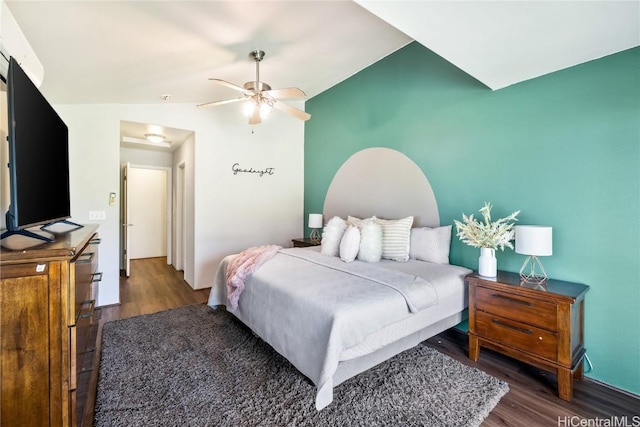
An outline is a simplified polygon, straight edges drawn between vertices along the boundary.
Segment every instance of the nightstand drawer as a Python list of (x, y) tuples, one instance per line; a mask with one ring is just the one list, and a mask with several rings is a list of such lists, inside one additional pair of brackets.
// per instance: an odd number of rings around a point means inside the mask
[(475, 291), (475, 305), (477, 310), (483, 311), (538, 327), (546, 329), (553, 332), (557, 332), (557, 308), (555, 304), (550, 303), (535, 299), (482, 287), (478, 286)]
[(498, 316), (494, 316), (490, 314), (481, 312), (477, 312), (475, 322), (475, 333), (485, 338), (517, 349), (554, 362), (557, 360), (557, 339), (556, 335), (545, 330)]
[(314, 240), (310, 238), (299, 238), (297, 239), (292, 239), (292, 243), (293, 247), (310, 247), (322, 245), (320, 240)]

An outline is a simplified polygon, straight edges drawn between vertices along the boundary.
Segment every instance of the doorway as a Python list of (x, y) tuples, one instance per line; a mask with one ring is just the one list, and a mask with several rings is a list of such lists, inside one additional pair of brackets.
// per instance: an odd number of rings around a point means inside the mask
[(171, 230), (172, 218), (171, 200), (172, 184), (172, 169), (167, 167), (157, 167), (145, 165), (132, 165), (128, 163), (123, 165), (123, 178), (122, 182), (123, 208), (122, 214), (123, 264), (124, 275), (128, 278), (130, 270), (130, 260), (144, 258), (167, 257), (167, 264), (172, 264), (172, 234)]
[[(121, 174), (121, 211), (120, 256), (122, 276), (127, 276), (130, 270), (129, 255), (136, 259), (157, 256), (166, 256), (166, 263), (187, 274), (186, 281), (192, 278), (193, 262), (189, 257), (191, 253), (189, 249), (193, 239), (193, 213), (192, 190), (195, 135), (193, 131), (143, 123), (120, 120), (121, 139), (120, 146)], [(142, 174), (147, 175), (159, 174), (161, 170), (166, 172), (165, 196), (164, 200), (146, 200), (150, 195), (146, 184), (139, 194), (135, 188), (127, 189), (129, 180), (136, 181), (138, 172), (143, 169)], [(152, 228), (146, 214), (151, 214), (151, 206), (156, 206), (153, 211), (166, 213), (166, 217), (159, 220), (167, 226), (160, 231), (158, 227)], [(166, 239), (166, 244), (161, 246), (165, 251), (145, 251), (140, 253), (136, 245), (141, 242), (158, 245), (158, 240)], [(165, 139), (159, 142), (149, 140), (149, 135)], [(135, 236), (144, 228), (151, 228), (142, 234), (143, 238)], [(166, 205), (165, 210), (157, 207), (161, 205)], [(136, 209), (136, 203), (143, 206)], [(134, 205), (129, 206), (127, 199)], [(128, 249), (127, 244), (134, 244)], [(137, 218), (139, 212), (143, 216)], [(161, 183), (159, 177), (156, 182)]]

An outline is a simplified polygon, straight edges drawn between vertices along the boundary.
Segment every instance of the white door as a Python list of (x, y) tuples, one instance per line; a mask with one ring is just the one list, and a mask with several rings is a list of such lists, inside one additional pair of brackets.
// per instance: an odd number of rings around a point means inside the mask
[(127, 177), (129, 224), (129, 244), (128, 259), (134, 259), (167, 256), (167, 225), (168, 221), (167, 208), (167, 169), (146, 168), (130, 166)]

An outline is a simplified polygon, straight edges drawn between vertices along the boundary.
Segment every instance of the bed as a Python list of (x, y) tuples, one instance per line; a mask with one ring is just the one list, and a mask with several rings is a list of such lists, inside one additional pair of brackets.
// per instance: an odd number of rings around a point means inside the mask
[[(421, 260), (415, 256), (401, 262), (385, 258), (375, 262), (356, 260), (347, 263), (339, 256), (327, 256), (323, 246), (308, 248), (283, 248), (275, 252), (244, 280), (242, 292), (236, 302), (228, 299), (227, 273), (238, 254), (230, 255), (222, 260), (215, 275), (208, 303), (213, 308), (223, 306), (289, 361), (316, 386), (315, 407), (320, 410), (332, 402), (335, 387), (344, 381), (457, 324), (466, 318), (467, 296), (464, 278), (470, 271), (464, 267)], [(381, 212), (389, 218), (401, 218), (409, 210), (421, 209), (421, 216), (411, 216), (411, 237), (425, 230), (430, 233), (439, 228), (437, 206), (428, 182), (421, 171), (411, 182), (417, 183), (418, 189), (410, 189), (406, 203), (398, 203), (396, 190), (391, 193), (390, 211), (380, 207), (379, 198), (371, 200), (361, 197), (358, 207), (353, 205), (353, 199), (331, 188), (343, 188), (339, 178), (352, 176), (360, 168), (371, 170), (369, 166), (381, 156), (390, 169), (388, 177), (402, 169), (404, 176), (415, 164), (396, 151), (384, 149), (368, 149), (349, 159), (337, 173), (326, 196), (324, 210), (325, 218), (346, 218), (352, 212), (365, 218), (375, 212)], [(357, 188), (357, 194), (370, 194)], [(413, 255), (420, 253), (412, 245)], [(339, 199), (350, 201), (342, 206)], [(375, 180), (367, 179), (371, 185), (376, 185)]]

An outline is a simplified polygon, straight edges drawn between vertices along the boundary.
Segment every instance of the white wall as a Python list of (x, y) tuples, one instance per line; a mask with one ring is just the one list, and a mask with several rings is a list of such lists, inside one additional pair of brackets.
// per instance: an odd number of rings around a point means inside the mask
[[(98, 233), (102, 239), (99, 256), (99, 268), (103, 272), (102, 281), (95, 288), (97, 292), (96, 299), (99, 305), (119, 303), (119, 238), (120, 226), (119, 221), (120, 203), (119, 116), (118, 105), (106, 104), (93, 105), (59, 105), (53, 106), (69, 128), (70, 189), (72, 221), (82, 224), (91, 223), (99, 223)], [(89, 210), (106, 211), (106, 221), (89, 221), (88, 216)], [(110, 192), (115, 192), (117, 196), (115, 206), (108, 205)]]
[[(288, 246), (291, 238), (301, 236), (303, 231), (303, 153), (304, 123), (275, 110), (262, 125), (248, 126), (236, 105), (200, 110), (191, 104), (111, 105), (59, 105), (55, 107), (69, 128), (70, 137), (71, 201), (73, 221), (88, 223), (88, 210), (106, 210), (108, 219), (100, 222), (100, 234), (103, 239), (100, 255), (100, 267), (104, 274), (99, 290), (98, 305), (119, 303), (119, 176), (120, 166), (119, 121), (126, 120), (194, 130), (193, 153), (187, 143), (173, 159), (184, 158), (193, 169), (193, 183), (187, 182), (187, 187), (193, 191), (192, 197), (187, 193), (188, 209), (187, 216), (193, 219), (192, 243), (187, 239), (187, 260), (189, 265), (185, 266), (185, 280), (195, 289), (210, 287), (218, 263), (225, 256), (249, 246), (272, 243)], [(233, 174), (231, 166), (238, 162), (242, 167), (255, 169), (274, 168), (274, 174), (262, 176), (245, 173)], [(116, 206), (108, 206), (108, 196), (111, 191), (118, 194)]]
[(132, 148), (120, 147), (120, 156), (121, 162), (128, 162), (132, 164), (165, 167), (172, 167), (172, 153)]
[[(196, 283), (202, 287), (209, 286), (218, 263), (224, 256), (251, 246), (271, 243), (289, 246), (291, 238), (302, 235), (303, 227), (303, 152), (304, 123), (274, 111), (268, 122), (254, 127), (246, 126), (246, 119), (231, 108), (232, 114), (224, 119), (230, 124), (220, 128), (211, 140), (202, 141), (196, 132), (196, 163), (195, 236), (196, 258), (200, 263), (200, 268), (196, 270)], [(274, 167), (274, 174), (261, 176), (257, 174), (245, 173), (233, 174), (232, 167), (236, 163), (246, 169), (262, 170)], [(217, 223), (225, 226), (207, 226)]]

